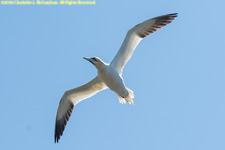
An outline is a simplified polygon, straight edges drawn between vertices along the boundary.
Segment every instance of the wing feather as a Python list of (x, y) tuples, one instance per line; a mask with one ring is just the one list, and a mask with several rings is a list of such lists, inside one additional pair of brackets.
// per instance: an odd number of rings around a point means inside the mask
[(172, 21), (176, 16), (177, 18), (177, 13), (172, 13), (174, 14), (170, 14), (157, 17), (150, 19), (139, 24), (134, 27), (128, 31), (126, 36), (118, 52), (112, 61), (110, 65), (114, 66), (119, 73), (121, 74), (124, 66), (128, 62), (132, 55), (136, 47), (143, 38), (158, 30)]
[(92, 96), (98, 92), (107, 88), (107, 87), (99, 78), (98, 76), (91, 81), (86, 84), (81, 86), (77, 88), (75, 88), (65, 92), (59, 104), (59, 106), (57, 112), (55, 127), (55, 142), (58, 142), (63, 133), (63, 132), (68, 121), (70, 116), (71, 116), (73, 109), (74, 106), (81, 101)]

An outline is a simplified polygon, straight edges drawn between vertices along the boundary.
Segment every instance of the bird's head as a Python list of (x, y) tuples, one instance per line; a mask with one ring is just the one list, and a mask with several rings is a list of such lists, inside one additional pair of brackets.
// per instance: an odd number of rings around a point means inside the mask
[(89, 57), (91, 58), (87, 57), (83, 57), (84, 59), (92, 63), (97, 69), (101, 68), (101, 67), (104, 63), (100, 58), (96, 57)]

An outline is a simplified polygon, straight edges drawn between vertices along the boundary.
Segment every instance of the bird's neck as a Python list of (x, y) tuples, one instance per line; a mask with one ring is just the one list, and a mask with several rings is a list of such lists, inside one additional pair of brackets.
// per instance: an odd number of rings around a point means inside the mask
[(98, 72), (101, 72), (106, 70), (108, 66), (109, 68), (109, 66), (106, 62), (105, 64), (102, 60), (102, 62), (95, 66), (97, 68)]

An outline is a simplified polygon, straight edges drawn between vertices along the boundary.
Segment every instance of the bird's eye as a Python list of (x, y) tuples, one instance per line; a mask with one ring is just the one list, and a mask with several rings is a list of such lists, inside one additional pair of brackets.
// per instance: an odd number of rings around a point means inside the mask
[(95, 61), (97, 61), (97, 59), (95, 58), (91, 58)]

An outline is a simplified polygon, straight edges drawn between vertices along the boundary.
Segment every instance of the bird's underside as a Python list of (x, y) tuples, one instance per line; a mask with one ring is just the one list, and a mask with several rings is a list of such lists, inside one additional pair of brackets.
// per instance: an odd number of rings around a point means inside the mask
[(146, 37), (152, 33), (158, 30), (169, 23), (177, 17), (177, 13), (174, 13), (153, 18), (143, 22), (137, 25), (128, 31), (126, 36), (119, 50), (116, 55), (112, 61), (109, 65), (105, 63), (99, 58), (95, 57), (89, 58), (83, 58), (89, 61), (97, 68), (98, 72), (98, 76), (86, 84), (76, 88), (66, 91), (63, 96), (59, 104), (57, 112), (55, 127), (55, 142), (58, 142), (63, 133), (63, 132), (71, 114), (74, 106), (81, 101), (88, 98), (105, 89), (109, 88), (115, 92), (118, 96), (121, 103), (130, 102), (128, 103), (133, 103), (132, 99), (133, 97), (133, 91), (127, 88), (123, 82), (122, 73), (124, 67), (131, 57), (136, 47), (142, 39)]

